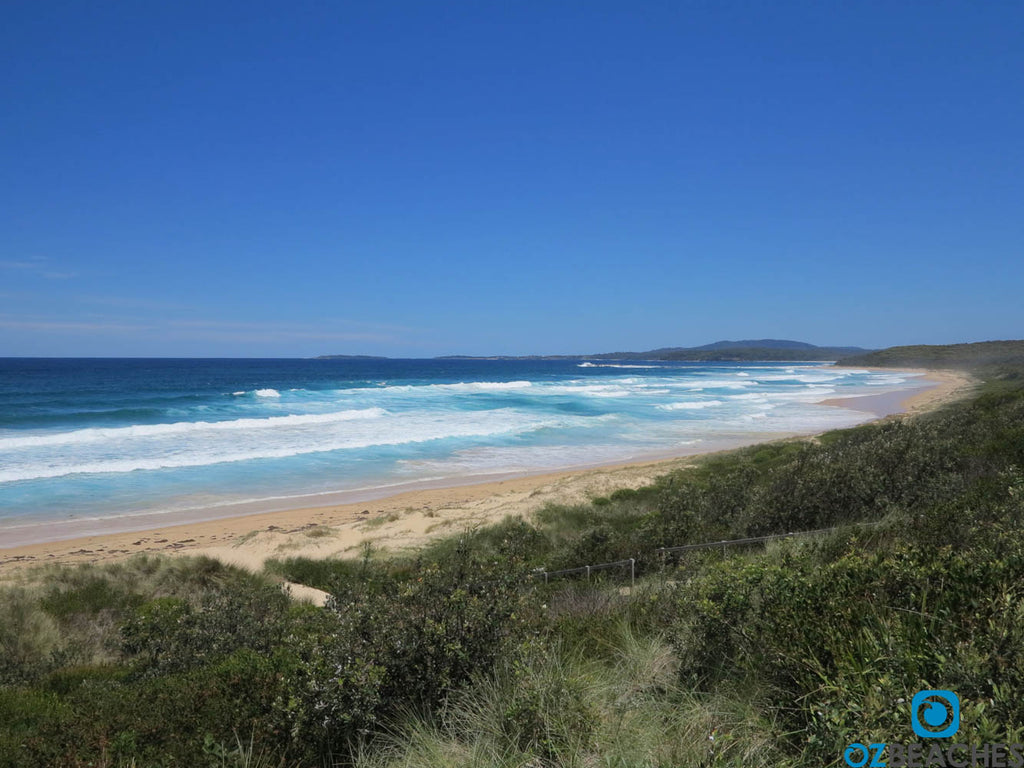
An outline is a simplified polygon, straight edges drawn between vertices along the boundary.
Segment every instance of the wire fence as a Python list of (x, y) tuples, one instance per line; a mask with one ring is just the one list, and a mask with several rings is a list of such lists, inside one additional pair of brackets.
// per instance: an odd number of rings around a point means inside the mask
[[(761, 536), (684, 545), (672, 547), (662, 547), (655, 550), (662, 566), (666, 565), (668, 557), (673, 554), (701, 550), (726, 549), (732, 547), (761, 544), (776, 540), (827, 534), (841, 530), (840, 526), (827, 528)], [(635, 585), (637, 557), (621, 560), (552, 571), (541, 569), (532, 572), (536, 578), (543, 578), (546, 584), (553, 578), (585, 574), (589, 582), (595, 572), (615, 568), (629, 569), (631, 586)], [(857, 526), (878, 526), (877, 522), (853, 524)]]
[(635, 584), (636, 568), (635, 570), (636, 558), (629, 558), (629, 559), (579, 567), (554, 571), (539, 570), (534, 572), (538, 577), (543, 576), (545, 583), (552, 577), (566, 576), (585, 573), (588, 581), (589, 581), (593, 572), (602, 570), (628, 566), (630, 570), (630, 574), (631, 584)]

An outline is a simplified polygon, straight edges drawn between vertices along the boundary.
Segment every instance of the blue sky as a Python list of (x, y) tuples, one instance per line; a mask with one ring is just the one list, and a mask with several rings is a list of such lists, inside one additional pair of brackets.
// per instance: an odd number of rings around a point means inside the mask
[(390, 355), (580, 353), (703, 343), (726, 338), (772, 337), (868, 346), (1024, 337), (1024, 4), (1005, 2), (440, 2), (258, 2), (41, 2), (6, 4), (0, 15), (0, 355), (304, 356), (331, 353)]

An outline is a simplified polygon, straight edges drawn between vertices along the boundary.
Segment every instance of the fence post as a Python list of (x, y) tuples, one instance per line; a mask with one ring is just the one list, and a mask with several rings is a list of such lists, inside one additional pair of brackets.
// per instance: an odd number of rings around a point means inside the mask
[(631, 591), (635, 586), (635, 558), (630, 558), (631, 574)]
[(590, 581), (590, 577), (591, 569), (590, 565), (586, 565), (588, 566), (585, 566), (586, 570), (586, 573), (588, 582)]
[(547, 584), (549, 579), (549, 575), (547, 571), (544, 572), (545, 580), (545, 584)]

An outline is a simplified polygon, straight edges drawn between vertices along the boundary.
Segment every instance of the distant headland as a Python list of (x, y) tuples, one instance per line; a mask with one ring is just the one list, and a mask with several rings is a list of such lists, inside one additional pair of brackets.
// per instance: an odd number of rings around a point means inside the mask
[(389, 359), (383, 356), (359, 355), (347, 355), (339, 354), (337, 355), (323, 355), (312, 358), (319, 360), (378, 360)]
[[(434, 358), (444, 360), (635, 360), (717, 362), (768, 361), (779, 362), (793, 362), (831, 360), (870, 353), (874, 350), (852, 346), (821, 346), (799, 341), (771, 339), (720, 341), (696, 347), (667, 347), (638, 352), (620, 352), (585, 354), (551, 355), (495, 356), (448, 355)], [(362, 355), (323, 355), (314, 359), (383, 359), (387, 358)]]

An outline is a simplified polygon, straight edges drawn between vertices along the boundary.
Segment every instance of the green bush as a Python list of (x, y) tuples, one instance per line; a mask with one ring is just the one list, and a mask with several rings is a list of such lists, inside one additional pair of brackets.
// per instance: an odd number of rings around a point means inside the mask
[(48, 741), (44, 734), (55, 729), (53, 724), (62, 722), (67, 716), (69, 705), (62, 697), (54, 693), (20, 687), (0, 687), (0, 764), (6, 768), (31, 767), (55, 765), (60, 755), (59, 745)]
[(140, 674), (155, 675), (186, 670), (241, 649), (248, 649), (265, 654), (271, 653), (280, 643), (285, 631), (283, 620), (289, 601), (280, 589), (268, 585), (250, 588), (245, 587), (208, 594), (196, 605), (182, 598), (160, 598), (144, 604), (122, 626), (122, 651), (133, 660)]
[(337, 591), (331, 602), (333, 633), (321, 635), (308, 634), (296, 644), (296, 653), (302, 660), (291, 679), (289, 712), (294, 733), (316, 740), (325, 749), (338, 749), (359, 739), (400, 709), (434, 707), (477, 674), (490, 669), (508, 642), (515, 642), (528, 626), (527, 608), (522, 599), (520, 574), (506, 562), (483, 563), (459, 556), (442, 566), (434, 564), (417, 567), (412, 577), (368, 590), (352, 584)]
[(1024, 709), (1019, 696), (1007, 694), (1024, 686), (1024, 631), (1016, 618), (1024, 614), (1024, 598), (1018, 586), (1024, 576), (1024, 537), (1002, 538), (997, 548), (926, 548), (903, 544), (873, 554), (852, 549), (832, 562), (822, 561), (811, 551), (725, 563), (712, 568), (682, 592), (675, 641), (686, 685), (706, 688), (756, 679), (766, 682), (790, 731), (802, 735), (807, 756), (813, 760), (832, 760), (850, 740), (897, 741), (906, 736), (909, 694), (924, 688), (956, 689), (965, 703), (964, 722), (982, 728), (982, 717), (997, 718), (1002, 738), (1024, 726)]

